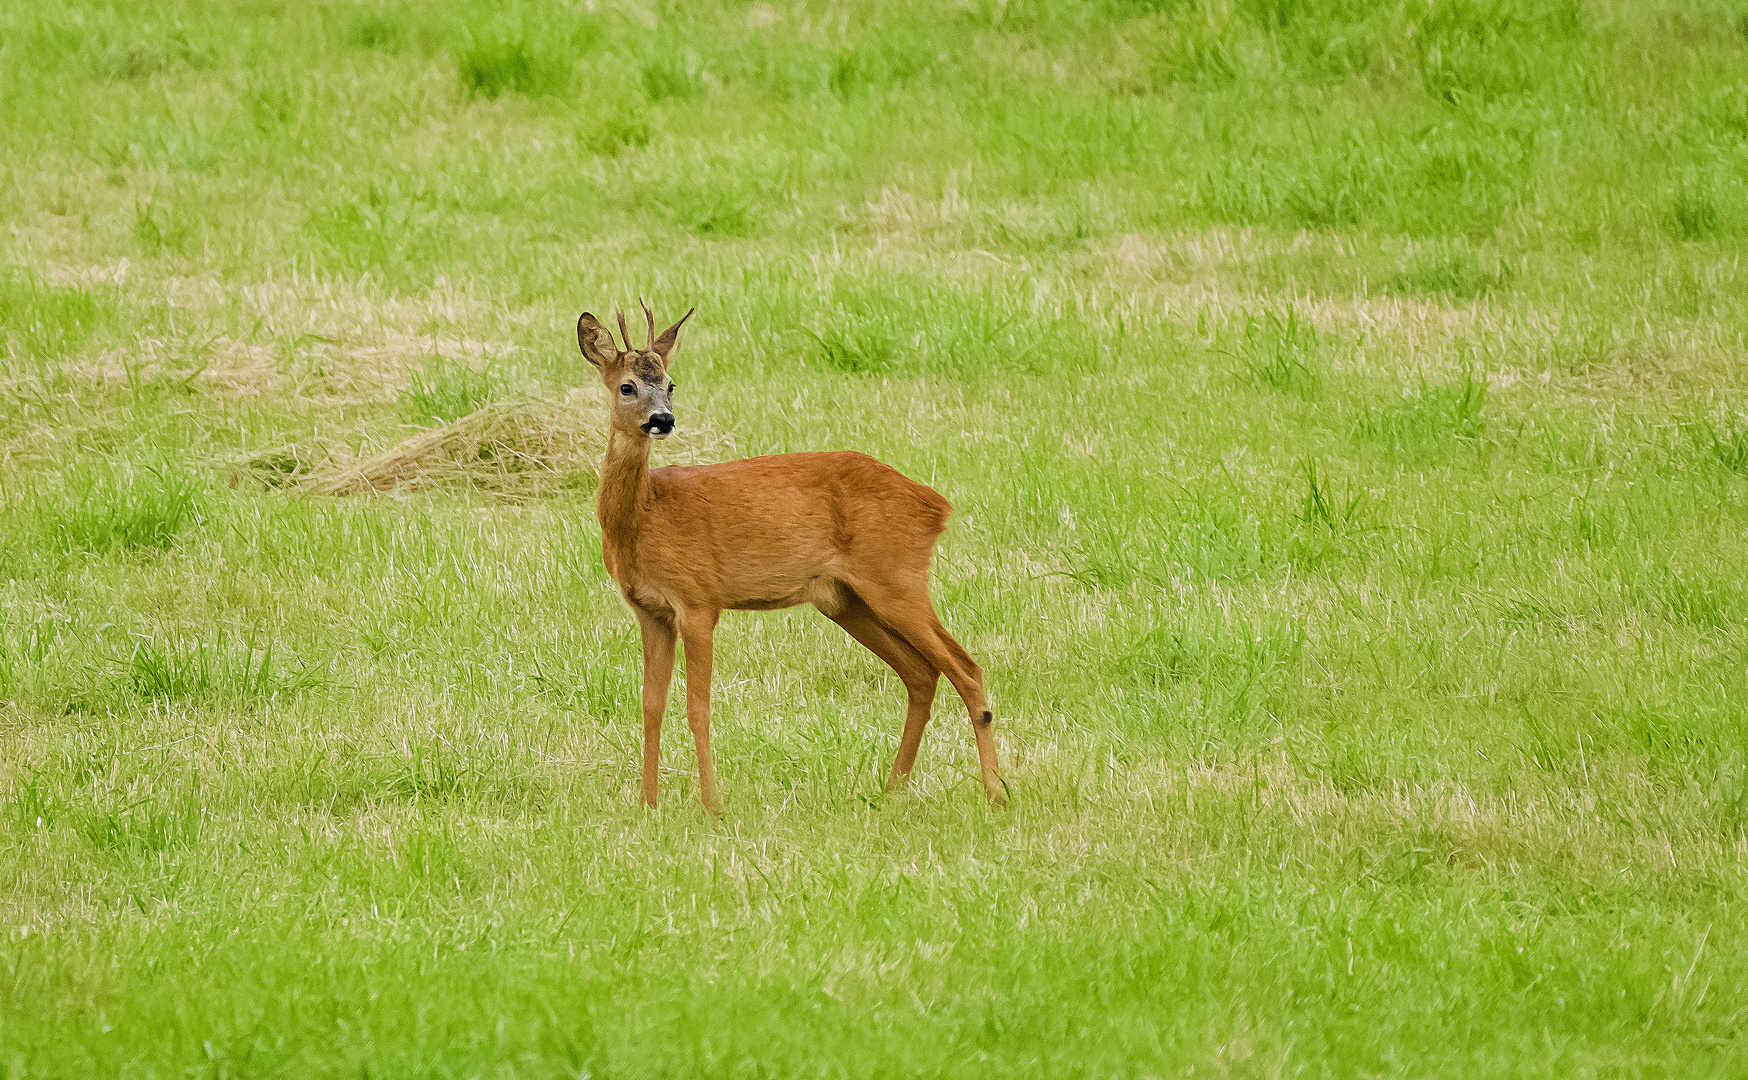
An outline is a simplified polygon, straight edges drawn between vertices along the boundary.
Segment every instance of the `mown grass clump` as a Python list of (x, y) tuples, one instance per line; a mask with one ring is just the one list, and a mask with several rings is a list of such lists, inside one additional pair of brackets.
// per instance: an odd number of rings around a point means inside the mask
[[(320, 495), (346, 495), (423, 490), (436, 488), (469, 489), (514, 497), (593, 489), (606, 446), (606, 428), (597, 410), (579, 401), (549, 402), (526, 400), (484, 405), (429, 430), (420, 431), (383, 450), (361, 456), (321, 444), (278, 447), (248, 457), (239, 470), (270, 487), (287, 487)], [(721, 459), (726, 444), (703, 423), (688, 423), (654, 453), (658, 463), (695, 464)]]

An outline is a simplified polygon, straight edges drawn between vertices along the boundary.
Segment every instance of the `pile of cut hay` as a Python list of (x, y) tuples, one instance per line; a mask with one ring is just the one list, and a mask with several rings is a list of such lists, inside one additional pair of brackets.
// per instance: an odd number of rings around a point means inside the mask
[[(490, 404), (445, 425), (418, 433), (379, 453), (355, 458), (297, 447), (278, 448), (255, 455), (242, 464), (242, 471), (267, 485), (332, 496), (377, 493), (406, 493), (440, 487), (468, 487), (509, 496), (529, 497), (595, 486), (607, 440), (599, 403), (575, 392), (562, 402), (530, 401)], [(727, 457), (728, 441), (705, 433), (682, 431), (656, 445), (653, 464), (702, 464)]]

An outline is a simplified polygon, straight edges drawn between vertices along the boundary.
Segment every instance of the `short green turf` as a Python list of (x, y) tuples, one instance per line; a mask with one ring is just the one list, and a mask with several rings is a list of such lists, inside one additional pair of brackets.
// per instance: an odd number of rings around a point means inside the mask
[[(929, 3), (15, 2), (0, 14), (0, 1075), (26, 1077), (1741, 1076), (1748, 1072), (1748, 369), (1748, 12), (1736, 0), (964, 0)], [(882, 792), (904, 708), (897, 678), (812, 610), (726, 616), (716, 641), (715, 745), (726, 813), (702, 813), (685, 724), (670, 714), (659, 812), (638, 805), (637, 635), (602, 567), (588, 473), (527, 493), (452, 486), (368, 497), (301, 494), (293, 480), (323, 456), (365, 455), (496, 401), (554, 400), (593, 384), (570, 327), (643, 295), (665, 320), (696, 304), (675, 361), (680, 423), (730, 455), (855, 448), (938, 488), (957, 508), (933, 570), (943, 620), (985, 667), (1011, 805), (985, 806), (964, 712), (944, 690), (908, 793)]]

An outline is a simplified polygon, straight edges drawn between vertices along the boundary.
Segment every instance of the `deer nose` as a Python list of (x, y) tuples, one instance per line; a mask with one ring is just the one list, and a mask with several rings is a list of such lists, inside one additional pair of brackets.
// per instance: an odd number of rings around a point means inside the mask
[(644, 431), (653, 434), (667, 434), (672, 432), (675, 422), (675, 416), (670, 412), (652, 413), (646, 422), (641, 426)]

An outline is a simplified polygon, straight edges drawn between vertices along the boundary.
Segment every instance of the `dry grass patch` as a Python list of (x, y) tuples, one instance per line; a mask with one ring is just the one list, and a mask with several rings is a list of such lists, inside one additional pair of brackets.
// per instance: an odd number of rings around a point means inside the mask
[(272, 349), (221, 336), (203, 342), (142, 338), (131, 348), (107, 350), (92, 357), (68, 361), (66, 373), (76, 387), (89, 392), (103, 392), (127, 386), (136, 387), (167, 382), (186, 388), (197, 388), (225, 397), (256, 397), (278, 393), (286, 384)]
[[(594, 485), (606, 446), (606, 432), (598, 420), (599, 406), (587, 390), (575, 390), (562, 401), (528, 401), (490, 404), (452, 422), (411, 436), (378, 453), (353, 458), (319, 447), (289, 446), (258, 453), (239, 464), (238, 472), (266, 484), (330, 496), (378, 493), (405, 493), (437, 487), (468, 487), (505, 496), (529, 497)], [(704, 430), (690, 430), (658, 446), (655, 456), (658, 465), (701, 464), (723, 459), (733, 451), (729, 440)]]

